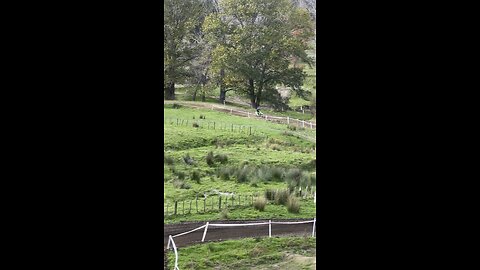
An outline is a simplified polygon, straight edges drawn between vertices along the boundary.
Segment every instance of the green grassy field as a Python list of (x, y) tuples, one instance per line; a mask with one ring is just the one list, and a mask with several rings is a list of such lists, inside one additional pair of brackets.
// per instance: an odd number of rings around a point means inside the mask
[[(268, 189), (288, 189), (289, 175), (294, 175), (297, 168), (301, 175), (296, 175), (298, 186), (315, 185), (315, 143), (298, 136), (315, 137), (315, 131), (307, 129), (291, 131), (287, 126), (205, 109), (195, 109), (183, 107), (175, 109), (167, 105), (164, 109), (164, 150), (165, 154), (164, 169), (164, 203), (173, 206), (174, 201), (192, 200), (198, 195), (202, 198), (206, 194), (208, 207), (211, 198), (216, 197), (218, 192), (240, 195), (262, 194)], [(269, 202), (264, 211), (259, 211), (250, 206), (240, 206), (229, 209), (228, 219), (287, 218), (310, 218), (315, 216), (315, 206), (312, 199), (300, 199), (300, 213), (289, 213), (285, 206)], [(164, 217), (165, 224), (184, 221), (200, 221), (224, 219), (226, 216), (214, 211), (209, 212), (207, 206), (207, 213), (201, 214), (196, 213)], [(207, 156), (210, 151), (215, 156), (223, 156), (225, 160), (208, 163)], [(273, 180), (273, 173), (281, 175)], [(198, 124), (202, 127), (193, 127), (194, 123)], [(213, 130), (213, 121), (217, 124)], [(233, 123), (234, 131), (230, 128)], [(186, 156), (190, 162), (186, 163)], [(250, 135), (250, 126), (253, 131)], [(183, 119), (184, 125), (180, 124)]]
[[(179, 269), (236, 269), (240, 270), (267, 269), (315, 269), (316, 263), (316, 245), (315, 238), (307, 237), (287, 237), (279, 238), (274, 237), (270, 238), (250, 238), (239, 240), (232, 240), (215, 243), (199, 244), (179, 249)], [(175, 257), (173, 252), (169, 252), (168, 260), (173, 270), (174, 261)]]

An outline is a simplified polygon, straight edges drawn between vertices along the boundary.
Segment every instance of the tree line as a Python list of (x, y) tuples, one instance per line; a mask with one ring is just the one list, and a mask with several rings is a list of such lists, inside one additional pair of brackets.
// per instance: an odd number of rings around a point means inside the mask
[[(229, 91), (234, 91), (248, 98), (252, 107), (257, 108), (262, 103), (268, 103), (277, 107), (286, 107), (286, 102), (277, 90), (278, 85), (287, 87), (300, 96), (305, 97), (311, 93), (301, 89), (306, 76), (302, 68), (292, 63), (301, 61), (310, 65), (313, 61), (305, 52), (315, 35), (315, 27), (311, 9), (304, 8), (297, 1), (287, 0), (164, 0), (164, 97), (168, 100), (175, 99), (176, 84), (187, 84), (195, 86), (193, 100), (200, 94), (205, 102), (205, 93), (210, 89), (217, 89), (219, 102), (223, 104)], [(308, 5), (315, 1), (305, 1)]]

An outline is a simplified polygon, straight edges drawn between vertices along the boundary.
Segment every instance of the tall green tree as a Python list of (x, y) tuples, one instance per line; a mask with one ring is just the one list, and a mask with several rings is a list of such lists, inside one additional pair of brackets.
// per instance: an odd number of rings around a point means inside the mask
[(313, 36), (313, 25), (308, 12), (295, 6), (288, 0), (225, 0), (220, 2), (221, 14), (213, 14), (207, 18), (204, 24), (204, 29), (212, 40), (216, 40), (212, 55), (212, 68), (229, 72), (225, 79), (225, 84), (247, 95), (253, 108), (257, 108), (265, 100), (281, 102), (278, 98), (270, 98), (277, 95), (276, 86), (280, 84), (290, 87), (295, 92), (302, 93), (301, 87), (306, 74), (299, 68), (291, 66), (291, 60), (294, 55), (309, 64), (310, 60), (305, 52), (308, 47), (308, 42)]
[(199, 48), (195, 39), (195, 30), (198, 29), (204, 3), (200, 0), (164, 0), (164, 87), (165, 99), (171, 100), (175, 99), (175, 84), (184, 81), (189, 75), (189, 65), (194, 58), (198, 55)]

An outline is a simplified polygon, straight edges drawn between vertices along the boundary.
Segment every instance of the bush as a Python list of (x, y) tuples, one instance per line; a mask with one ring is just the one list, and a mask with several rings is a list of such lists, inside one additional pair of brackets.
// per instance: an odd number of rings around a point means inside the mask
[(222, 164), (224, 164), (228, 162), (228, 156), (224, 154), (219, 154), (214, 157), (215, 161), (220, 162)]
[(225, 168), (221, 168), (218, 172), (218, 177), (219, 177), (224, 180), (229, 180), (231, 175), (231, 169), (229, 168), (223, 167)]
[(254, 202), (253, 205), (255, 209), (260, 211), (264, 211), (265, 207), (267, 203), (267, 199), (264, 197), (257, 197)]
[(250, 172), (250, 170), (246, 165), (245, 167), (237, 169), (237, 171), (235, 173), (236, 178), (238, 183), (244, 183), (248, 181), (248, 176)]
[(281, 205), (286, 205), (290, 197), (290, 191), (288, 190), (281, 190), (275, 193), (275, 203)]
[(164, 163), (171, 166), (172, 165), (174, 165), (175, 161), (172, 157), (168, 156), (164, 156)]
[(179, 171), (175, 169), (172, 171), (174, 175), (175, 175), (181, 180), (185, 179), (186, 175), (183, 171)]
[(199, 184), (200, 184), (200, 179), (201, 177), (199, 172), (197, 171), (193, 171), (191, 177), (192, 180)]
[(288, 170), (285, 176), (285, 178), (289, 185), (294, 187), (299, 185), (301, 178), (303, 174), (301, 170), (296, 168)]
[(213, 152), (209, 152), (206, 157), (206, 162), (209, 166), (213, 166), (214, 164), (214, 157)]
[(172, 107), (174, 108), (172, 109), (178, 109), (182, 107), (181, 105), (174, 103)]
[(300, 211), (300, 203), (298, 199), (294, 196), (291, 196), (288, 201), (287, 204), (287, 208), (288, 212), (293, 213), (299, 213)]
[(173, 181), (173, 184), (175, 188), (184, 189), (190, 189), (191, 187), (190, 185), (182, 180), (177, 179)]
[(199, 128), (200, 127), (198, 123), (194, 122), (192, 126), (195, 128)]
[(271, 171), (272, 179), (273, 180), (277, 181), (281, 181), (283, 178), (284, 171), (280, 168), (276, 167), (272, 167), (270, 171)]
[(297, 127), (293, 125), (289, 125), (286, 127), (290, 130), (295, 131), (297, 130)]

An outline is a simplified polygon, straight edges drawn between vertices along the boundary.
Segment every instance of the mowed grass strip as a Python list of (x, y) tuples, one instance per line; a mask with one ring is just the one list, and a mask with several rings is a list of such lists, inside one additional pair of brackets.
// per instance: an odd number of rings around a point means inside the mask
[[(284, 261), (288, 254), (296, 254), (311, 257), (316, 257), (316, 243), (315, 238), (309, 237), (269, 237), (265, 238), (249, 238), (238, 240), (231, 240), (220, 242), (204, 243), (178, 249), (179, 258), (178, 261), (180, 269), (190, 269), (194, 270), (213, 269), (255, 269)], [(169, 252), (168, 258), (169, 264), (173, 269), (175, 257), (174, 252)]]

